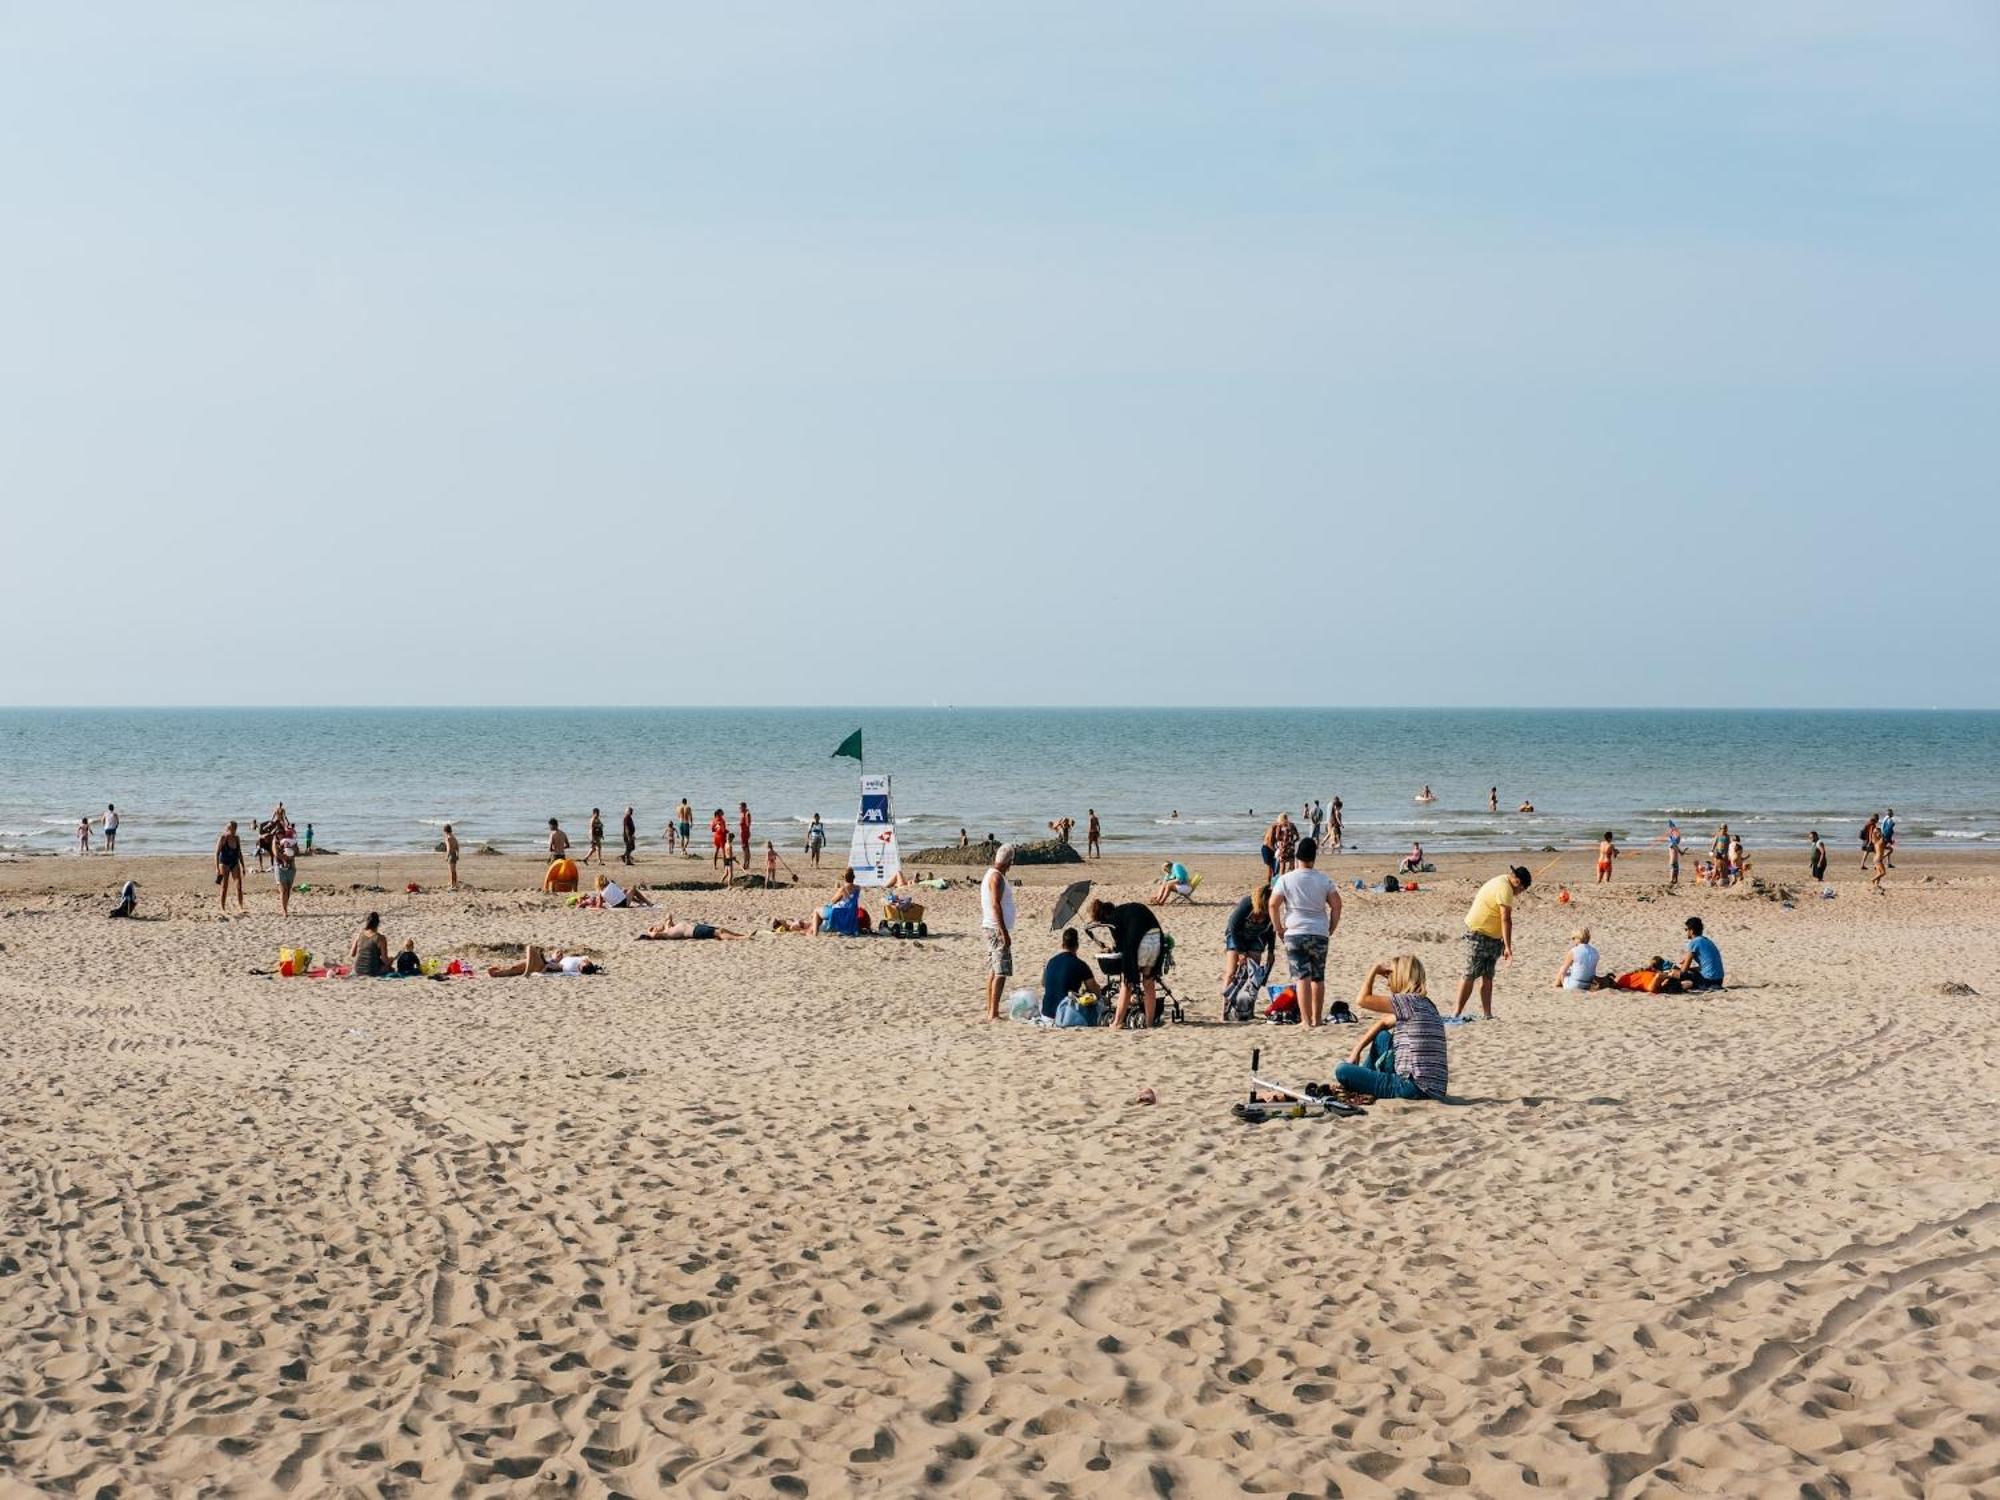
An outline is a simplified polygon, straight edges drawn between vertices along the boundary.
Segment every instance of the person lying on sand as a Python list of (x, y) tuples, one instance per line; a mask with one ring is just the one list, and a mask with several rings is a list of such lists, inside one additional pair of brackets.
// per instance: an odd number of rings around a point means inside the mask
[(629, 891), (604, 874), (598, 874), (595, 891), (580, 898), (578, 905), (582, 907), (608, 909), (651, 907), (656, 905), (636, 882)]
[(702, 922), (676, 922), (670, 916), (651, 929), (635, 935), (641, 940), (747, 940), (749, 935)]
[(545, 951), (540, 945), (530, 944), (525, 946), (523, 960), (517, 963), (490, 966), (487, 971), (489, 977), (519, 977), (535, 974), (593, 974), (600, 971), (600, 966), (579, 954), (570, 954), (558, 949)]

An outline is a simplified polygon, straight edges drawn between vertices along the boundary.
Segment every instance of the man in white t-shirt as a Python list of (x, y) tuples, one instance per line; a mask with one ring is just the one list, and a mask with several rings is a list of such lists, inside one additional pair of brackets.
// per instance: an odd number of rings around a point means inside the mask
[(115, 852), (116, 842), (120, 819), (114, 804), (108, 804), (106, 813), (103, 818), (104, 850), (107, 854)]
[(986, 992), (988, 1021), (997, 1020), (1006, 980), (1012, 973), (1011, 945), (1015, 922), (1014, 896), (1007, 876), (1016, 855), (1012, 844), (1004, 844), (995, 851), (992, 865), (983, 877), (981, 889), (981, 925), (988, 952)]
[(1319, 841), (1305, 837), (1296, 845), (1295, 866), (1272, 883), (1269, 910), (1272, 927), (1283, 943), (1291, 977), (1298, 987), (1302, 1025), (1313, 1028), (1321, 1024), (1324, 1006), (1326, 961), (1331, 937), (1341, 918), (1341, 898), (1331, 879), (1315, 868)]

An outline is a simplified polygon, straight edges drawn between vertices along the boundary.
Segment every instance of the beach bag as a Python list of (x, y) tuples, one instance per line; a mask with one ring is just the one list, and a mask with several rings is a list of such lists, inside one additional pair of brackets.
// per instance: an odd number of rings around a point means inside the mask
[(1382, 890), (1386, 893), (1394, 893), (1399, 891), (1400, 885), (1398, 877), (1393, 874), (1385, 875), (1382, 885)]
[(1264, 1012), (1265, 1020), (1281, 1024), (1297, 1024), (1300, 1019), (1296, 985), (1289, 984), (1281, 986), (1272, 986), (1269, 992), (1270, 1000)]
[(308, 950), (292, 947), (287, 947), (280, 950), (278, 965), (278, 972), (283, 977), (292, 977), (305, 974), (311, 967), (311, 956)]
[(1066, 997), (1059, 1003), (1054, 1020), (1058, 1028), (1093, 1027), (1098, 1024), (1095, 1004), (1084, 1004), (1074, 997)]

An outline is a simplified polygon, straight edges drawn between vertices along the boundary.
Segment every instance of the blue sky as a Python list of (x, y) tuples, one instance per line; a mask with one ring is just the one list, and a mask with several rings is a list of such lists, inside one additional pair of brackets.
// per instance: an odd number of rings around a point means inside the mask
[(2000, 10), (1990, 5), (1688, 5), (1250, 4), (597, 5), (10, 7), (0, 22), (0, 492), (8, 554), (0, 701), (19, 703), (1091, 703), (1991, 705), (2000, 623), (1981, 586), (2000, 551), (2000, 290)]

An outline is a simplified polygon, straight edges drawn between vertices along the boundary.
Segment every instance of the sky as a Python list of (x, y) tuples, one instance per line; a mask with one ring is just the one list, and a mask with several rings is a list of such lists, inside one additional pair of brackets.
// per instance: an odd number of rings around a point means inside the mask
[(1611, 5), (1418, 0), (806, 5), (227, 4), (36, 6), (0, 2), (0, 634), (0, 704), (615, 704), (2000, 705), (2000, 614), (1983, 594), (2000, 559), (2000, 7), (1991, 3)]

